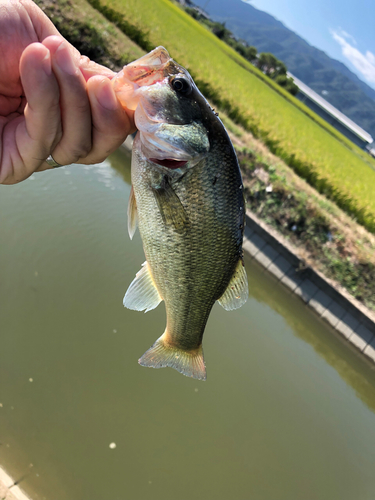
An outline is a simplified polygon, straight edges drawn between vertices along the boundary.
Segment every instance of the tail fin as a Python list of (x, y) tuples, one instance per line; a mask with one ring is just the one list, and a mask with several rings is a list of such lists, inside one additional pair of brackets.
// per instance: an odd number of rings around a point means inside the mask
[(171, 367), (186, 376), (202, 380), (206, 380), (206, 368), (204, 362), (202, 344), (196, 351), (186, 351), (166, 343), (161, 336), (154, 344), (151, 348), (147, 350), (139, 360), (139, 364), (143, 366), (155, 368)]

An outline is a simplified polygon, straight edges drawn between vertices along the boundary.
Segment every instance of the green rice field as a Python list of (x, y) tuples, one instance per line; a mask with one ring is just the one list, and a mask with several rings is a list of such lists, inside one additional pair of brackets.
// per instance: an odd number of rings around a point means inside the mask
[(262, 139), (278, 155), (321, 192), (329, 197), (371, 231), (375, 233), (375, 163), (372, 158), (269, 79), (232, 49), (169, 0), (90, 0), (91, 4), (120, 25), (135, 27), (143, 34), (142, 42), (146, 50), (161, 44), (170, 52), (171, 56), (189, 70), (202, 90), (218, 107), (226, 110), (231, 117)]

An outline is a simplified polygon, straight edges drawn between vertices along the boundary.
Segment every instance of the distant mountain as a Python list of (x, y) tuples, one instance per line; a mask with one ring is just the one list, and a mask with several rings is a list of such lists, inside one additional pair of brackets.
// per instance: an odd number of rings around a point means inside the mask
[(309, 86), (342, 112), (354, 121), (375, 138), (375, 90), (362, 81), (342, 63), (329, 57), (326, 53), (312, 46), (269, 14), (255, 8), (251, 5), (240, 0), (193, 0), (195, 4), (205, 9), (213, 20), (225, 23), (226, 27), (237, 37), (256, 47), (259, 52), (271, 52), (279, 59), (285, 63), (289, 71)]

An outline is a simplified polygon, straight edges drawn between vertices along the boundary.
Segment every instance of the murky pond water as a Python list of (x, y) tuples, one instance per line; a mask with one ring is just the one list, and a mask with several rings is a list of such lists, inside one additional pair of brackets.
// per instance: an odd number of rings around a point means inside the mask
[(0, 462), (35, 500), (193, 500), (374, 500), (375, 483), (375, 372), (343, 343), (316, 316), (253, 262), (247, 261), (250, 290), (250, 301), (239, 311), (227, 312), (215, 305), (204, 336), (208, 382), (191, 380), (170, 369), (156, 370), (140, 367), (136, 361), (165, 329), (164, 305), (146, 314), (123, 309), (123, 294), (144, 260), (139, 232), (131, 243), (126, 230), (126, 212), (130, 174), (128, 155), (117, 153), (106, 163), (92, 167), (73, 166), (37, 175), (20, 185), (0, 189)]

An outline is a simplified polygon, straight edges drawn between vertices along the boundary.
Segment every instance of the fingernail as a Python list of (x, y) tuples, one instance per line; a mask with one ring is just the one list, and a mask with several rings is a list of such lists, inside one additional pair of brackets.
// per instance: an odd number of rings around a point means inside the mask
[(71, 75), (76, 74), (77, 68), (74, 63), (72, 56), (64, 41), (59, 47), (56, 52), (54, 57), (58, 66), (65, 72)]
[(100, 105), (109, 110), (116, 110), (118, 107), (118, 102), (114, 92), (110, 83), (108, 80), (103, 80), (100, 84), (99, 88), (97, 92), (97, 99)]

